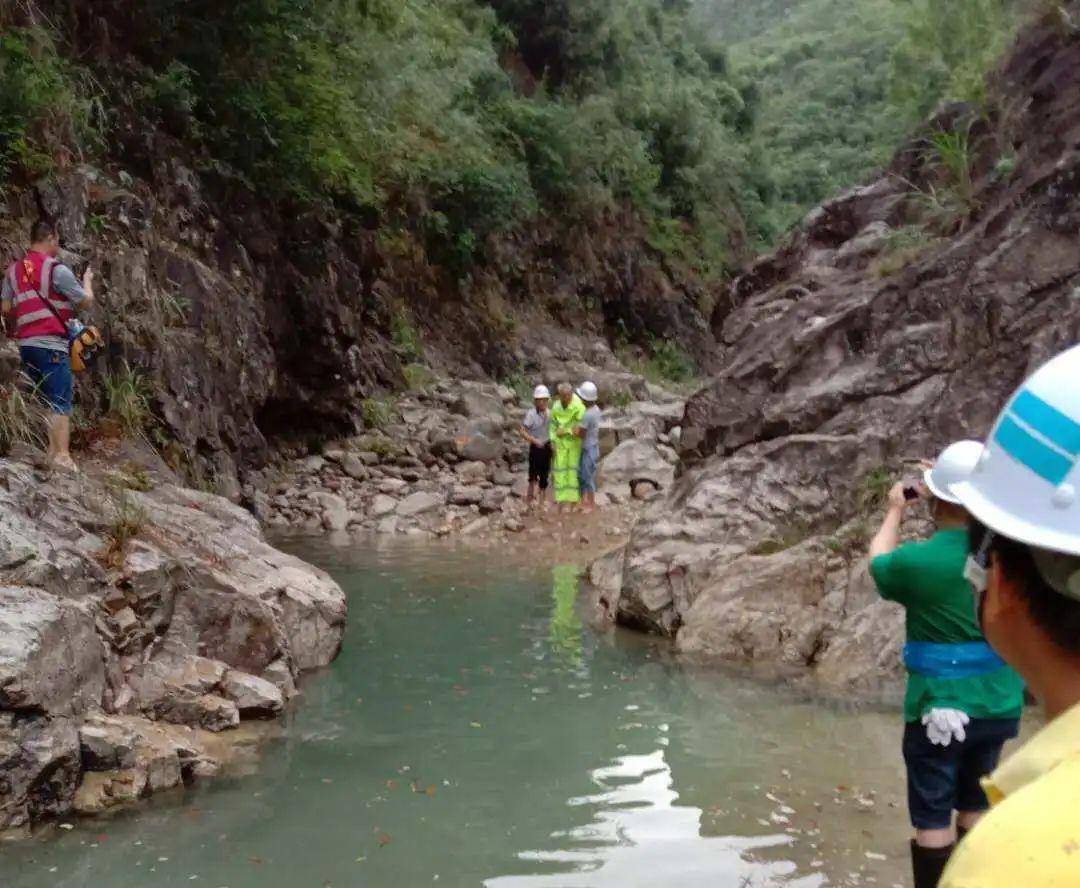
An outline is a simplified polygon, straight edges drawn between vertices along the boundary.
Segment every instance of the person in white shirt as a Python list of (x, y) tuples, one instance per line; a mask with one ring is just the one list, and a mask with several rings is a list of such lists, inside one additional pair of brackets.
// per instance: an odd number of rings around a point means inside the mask
[(526, 502), (530, 512), (537, 500), (541, 511), (546, 510), (546, 501), (551, 471), (552, 453), (550, 442), (550, 414), (548, 410), (551, 394), (545, 385), (538, 385), (534, 391), (533, 406), (526, 412), (520, 428), (521, 437), (529, 443), (528, 462), (528, 488)]

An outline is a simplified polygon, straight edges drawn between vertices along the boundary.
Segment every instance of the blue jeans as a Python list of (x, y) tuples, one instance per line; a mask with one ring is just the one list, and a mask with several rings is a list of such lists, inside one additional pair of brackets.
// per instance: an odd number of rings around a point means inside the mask
[(971, 719), (966, 728), (966, 739), (962, 742), (952, 741), (946, 748), (932, 744), (926, 734), (925, 726), (917, 722), (906, 723), (902, 748), (907, 771), (909, 813), (912, 824), (917, 830), (944, 829), (951, 826), (953, 811), (974, 812), (987, 810), (989, 804), (979, 782), (996, 768), (1004, 743), (1018, 735), (1019, 719)]
[(599, 459), (599, 447), (588, 447), (583, 449), (579, 465), (579, 488), (581, 493), (596, 493), (596, 477)]
[(69, 416), (72, 411), (73, 389), (73, 380), (69, 353), (35, 346), (21, 346), (20, 353), (24, 369), (34, 387), (35, 394), (53, 414)]

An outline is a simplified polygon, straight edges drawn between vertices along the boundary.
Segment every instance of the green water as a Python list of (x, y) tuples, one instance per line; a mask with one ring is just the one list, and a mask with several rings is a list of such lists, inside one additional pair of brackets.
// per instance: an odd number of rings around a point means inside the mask
[(254, 772), (176, 791), (108, 819), (74, 822), (74, 830), (45, 829), (32, 839), (0, 846), (0, 885), (9, 888), (189, 886), (216, 888), (443, 885), (530, 888), (534, 886), (796, 886), (900, 884), (906, 871), (898, 716), (827, 709), (724, 674), (686, 670), (662, 646), (634, 635), (590, 629), (577, 602), (574, 570), (514, 566), (489, 555), (427, 547), (356, 551), (306, 543), (297, 552), (330, 570), (350, 595), (350, 627), (343, 652), (331, 668), (311, 677), (280, 736), (263, 744)]

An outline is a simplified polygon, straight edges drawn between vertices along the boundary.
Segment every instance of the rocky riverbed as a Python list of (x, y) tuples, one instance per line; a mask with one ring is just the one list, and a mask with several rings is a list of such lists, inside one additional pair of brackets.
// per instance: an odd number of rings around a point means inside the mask
[[(320, 453), (298, 457), (278, 467), (279, 480), (253, 495), (255, 513), (268, 527), (313, 532), (431, 536), (501, 537), (526, 531), (527, 450), (518, 433), (522, 416), (529, 406), (528, 393), (488, 382), (437, 380), (394, 401), (370, 406), (379, 413), (378, 430), (324, 444)], [(601, 430), (600, 506), (628, 507), (651, 500), (672, 487), (677, 463), (676, 445), (685, 402), (681, 397), (622, 368), (601, 343), (596, 346), (604, 367), (572, 362), (552, 363), (536, 373), (538, 381), (597, 379), (602, 395), (604, 414)]]
[(216, 772), (231, 748), (216, 736), (236, 729), (242, 722), (276, 717), (295, 694), (300, 673), (328, 664), (337, 654), (346, 623), (346, 602), (340, 587), (325, 573), (268, 545), (255, 518), (223, 498), (179, 487), (144, 449), (112, 440), (85, 455), (81, 474), (43, 476), (30, 458), (0, 459), (0, 830), (26, 828), (44, 818), (97, 812)]

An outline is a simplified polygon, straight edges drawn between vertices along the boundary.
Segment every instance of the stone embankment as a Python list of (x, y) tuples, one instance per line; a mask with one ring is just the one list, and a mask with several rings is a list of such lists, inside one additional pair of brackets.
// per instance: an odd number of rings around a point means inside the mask
[(104, 441), (105, 452), (85, 457), (81, 474), (42, 476), (30, 459), (0, 459), (0, 829), (25, 828), (44, 818), (96, 812), (217, 772), (230, 746), (217, 738), (247, 720), (274, 718), (295, 694), (300, 673), (329, 663), (339, 650), (346, 619), (345, 595), (329, 575), (269, 546), (255, 518), (223, 498), (175, 486), (164, 466), (153, 464), (142, 449)]

